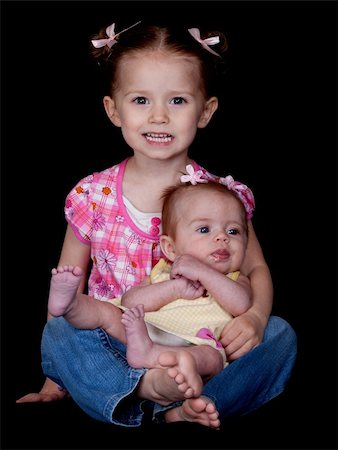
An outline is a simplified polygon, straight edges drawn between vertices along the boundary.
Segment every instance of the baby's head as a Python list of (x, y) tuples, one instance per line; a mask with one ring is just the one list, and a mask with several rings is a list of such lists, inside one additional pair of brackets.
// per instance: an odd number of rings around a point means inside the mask
[(163, 234), (161, 238), (161, 247), (167, 258), (173, 261), (175, 257), (184, 254), (189, 254), (213, 266), (222, 273), (231, 272), (239, 269), (244, 259), (248, 236), (248, 226), (247, 211), (245, 207), (237, 193), (218, 181), (209, 180), (205, 183), (199, 182), (194, 185), (190, 183), (184, 183), (169, 188), (164, 192), (163, 199), (162, 220)]
[[(119, 79), (123, 76), (123, 62), (130, 58), (157, 53), (166, 56), (174, 55), (192, 59), (200, 73), (201, 89), (206, 99), (217, 94), (218, 79), (224, 62), (220, 56), (227, 48), (226, 37), (219, 31), (203, 33), (199, 34), (199, 30), (195, 29), (168, 27), (153, 25), (144, 25), (140, 22), (125, 30), (115, 30), (115, 25), (107, 28), (102, 28), (98, 34), (92, 37), (92, 41), (95, 45), (92, 49), (92, 55), (99, 63), (104, 73), (106, 84), (105, 95), (112, 96), (119, 83)], [(109, 34), (114, 37), (109, 40)], [(217, 40), (216, 44), (210, 44)]]

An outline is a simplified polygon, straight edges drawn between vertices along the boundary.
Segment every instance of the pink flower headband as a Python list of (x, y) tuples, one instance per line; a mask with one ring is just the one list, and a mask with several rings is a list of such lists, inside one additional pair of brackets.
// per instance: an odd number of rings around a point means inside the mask
[(229, 190), (234, 192), (239, 199), (243, 204), (246, 212), (247, 220), (250, 220), (253, 216), (253, 212), (255, 208), (255, 202), (253, 194), (249, 187), (237, 181), (235, 181), (231, 175), (226, 176), (225, 178), (221, 177), (214, 176), (203, 170), (199, 170), (195, 171), (192, 165), (187, 165), (186, 167), (187, 175), (182, 175), (180, 179), (182, 183), (190, 182), (192, 185), (196, 185), (198, 183), (208, 183), (208, 181), (218, 182), (219, 183), (226, 186)]
[(115, 43), (117, 43), (116, 37), (117, 37), (122, 33), (139, 24), (142, 21), (138, 21), (138, 22), (123, 30), (116, 34), (115, 33), (115, 23), (111, 24), (110, 26), (106, 28), (106, 33), (108, 37), (109, 38), (105, 38), (91, 41), (93, 45), (95, 48), (99, 48), (103, 47), (107, 45), (110, 49)]

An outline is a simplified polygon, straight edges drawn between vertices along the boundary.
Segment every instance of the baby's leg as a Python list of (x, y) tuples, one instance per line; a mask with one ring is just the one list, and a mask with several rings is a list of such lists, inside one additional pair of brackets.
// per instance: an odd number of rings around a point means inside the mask
[(117, 307), (108, 302), (101, 301), (89, 296), (77, 292), (82, 276), (82, 270), (80, 267), (66, 266), (60, 266), (56, 269), (53, 269), (48, 304), (48, 310), (54, 316), (63, 316), (72, 326), (82, 329), (89, 329), (102, 328), (113, 337), (125, 343), (126, 341), (124, 328), (121, 323), (121, 310)]
[(71, 304), (74, 300), (82, 277), (82, 269), (77, 266), (60, 266), (52, 269), (52, 275), (49, 294), (48, 305), (48, 311), (54, 316), (63, 316), (69, 309)]
[(207, 345), (192, 345), (187, 347), (187, 351), (193, 356), (196, 363), (197, 370), (200, 375), (205, 383), (213, 377), (222, 371), (224, 367), (224, 361), (221, 352), (215, 348), (211, 346)]
[(152, 342), (149, 336), (144, 319), (144, 309), (143, 305), (139, 305), (124, 312), (121, 320), (124, 325), (127, 339), (127, 358), (128, 362), (132, 367), (139, 368), (144, 367), (148, 368), (163, 367), (167, 369), (168, 376), (176, 382), (179, 391), (183, 393), (186, 398), (199, 395), (202, 389), (203, 384), (201, 378), (198, 374), (195, 361), (192, 355), (187, 351), (185, 347), (173, 347), (161, 345)]

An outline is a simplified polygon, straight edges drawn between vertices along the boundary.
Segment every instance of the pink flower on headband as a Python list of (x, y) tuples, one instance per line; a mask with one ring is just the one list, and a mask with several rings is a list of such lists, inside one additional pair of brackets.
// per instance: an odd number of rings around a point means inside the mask
[(204, 175), (203, 171), (201, 170), (194, 171), (194, 169), (192, 165), (187, 165), (186, 167), (187, 175), (182, 175), (180, 179), (182, 183), (186, 182), (190, 182), (192, 185), (196, 185), (198, 183), (205, 183), (209, 182), (207, 180), (202, 178)]
[(115, 23), (111, 24), (110, 26), (106, 28), (106, 33), (108, 37), (109, 38), (105, 38), (91, 41), (93, 45), (95, 48), (99, 48), (103, 47), (107, 45), (110, 48), (115, 44), (117, 43), (116, 37), (120, 35), (122, 33), (139, 24), (142, 21), (138, 21), (138, 22), (123, 30), (116, 34), (115, 33)]
[(239, 182), (234, 180), (232, 176), (228, 175), (228, 176), (224, 178), (220, 177), (218, 182), (224, 185), (230, 190), (236, 193), (237, 196), (243, 204), (245, 208), (248, 221), (252, 218), (255, 206), (255, 202), (253, 194), (249, 187)]
[(205, 49), (209, 52), (217, 56), (221, 56), (220, 55), (210, 48), (209, 45), (214, 45), (219, 43), (220, 41), (219, 36), (210, 37), (203, 40), (200, 36), (200, 30), (197, 28), (189, 28), (188, 31), (196, 41), (200, 43), (204, 49)]

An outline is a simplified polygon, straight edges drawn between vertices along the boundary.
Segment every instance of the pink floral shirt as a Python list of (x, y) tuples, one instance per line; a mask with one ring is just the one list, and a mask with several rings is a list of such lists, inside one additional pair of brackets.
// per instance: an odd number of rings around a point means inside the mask
[[(144, 278), (150, 275), (151, 270), (163, 255), (160, 248), (159, 239), (158, 216), (151, 220), (148, 233), (140, 229), (130, 217), (123, 201), (122, 182), (128, 158), (120, 163), (103, 171), (85, 177), (73, 188), (66, 198), (65, 207), (65, 213), (66, 219), (79, 240), (91, 246), (92, 267), (88, 283), (88, 294), (103, 301), (121, 296), (130, 288), (141, 283)], [(193, 161), (195, 169), (200, 169), (210, 177), (214, 177)]]
[(88, 294), (102, 300), (112, 299), (123, 295), (129, 288), (140, 284), (145, 277), (150, 275), (151, 270), (163, 255), (160, 249), (158, 228), (156, 222), (157, 218), (153, 218), (148, 234), (138, 228), (129, 215), (123, 201), (122, 194), (122, 182), (128, 158), (120, 163), (99, 173), (95, 173), (84, 178), (73, 188), (66, 198), (65, 207), (65, 216), (67, 221), (80, 241), (91, 246), (92, 267), (88, 283)]

